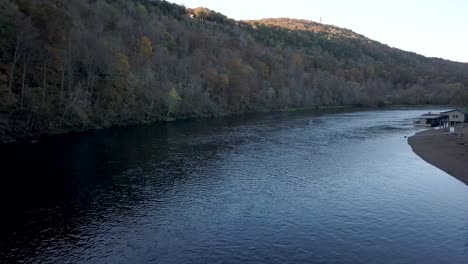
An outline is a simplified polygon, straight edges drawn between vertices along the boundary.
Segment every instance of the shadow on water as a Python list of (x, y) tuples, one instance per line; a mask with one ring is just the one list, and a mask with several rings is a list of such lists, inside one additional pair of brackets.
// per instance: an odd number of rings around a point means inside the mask
[[(400, 186), (401, 176), (387, 169), (385, 144), (378, 152), (370, 142), (387, 138), (393, 145), (394, 136), (413, 132), (413, 128), (402, 120), (408, 113), (400, 112), (398, 117), (387, 113), (351, 112), (347, 109), (319, 112), (312, 111), (268, 114), (257, 114), (226, 118), (203, 119), (128, 128), (113, 129), (47, 138), (37, 143), (0, 146), (0, 158), (3, 172), (0, 177), (0, 204), (2, 208), (0, 231), (0, 262), (35, 261), (63, 262), (71, 251), (76, 255), (71, 259), (98, 261), (106, 258), (101, 255), (104, 251), (112, 256), (112, 246), (128, 234), (133, 231), (136, 236), (128, 235), (137, 246), (141, 235), (146, 233), (143, 248), (158, 249), (168, 254), (164, 256), (146, 252), (147, 256), (134, 256), (127, 260), (149, 260), (155, 255), (160, 260), (190, 259), (195, 251), (178, 251), (183, 245), (202, 252), (212, 248), (218, 255), (200, 253), (198, 257), (214, 260), (239, 254), (224, 246), (237, 245), (245, 261), (262, 255), (253, 254), (247, 243), (267, 251), (264, 260), (283, 252), (283, 261), (288, 262), (286, 256), (308, 256), (313, 250), (292, 253), (298, 246), (309, 247), (311, 243), (299, 240), (316, 236), (323, 239), (323, 245), (333, 243), (325, 229), (341, 229), (350, 233), (335, 246), (343, 252), (348, 248), (345, 240), (361, 242), (362, 237), (379, 242), (380, 234), (387, 234), (372, 215), (359, 215), (363, 205), (370, 206), (366, 209), (376, 215), (381, 211), (372, 211), (378, 202), (386, 203), (381, 215), (391, 214), (393, 224), (402, 224), (396, 217), (406, 205), (412, 211), (411, 202), (418, 204), (418, 198), (402, 204), (406, 196), (419, 195), (410, 188), (418, 185), (405, 179)], [(179, 240), (159, 229), (161, 225), (170, 228), (179, 228), (183, 239)], [(286, 246), (271, 245), (267, 238), (278, 234)], [(317, 242), (315, 253), (326, 254), (331, 250)], [(192, 238), (200, 243), (200, 249), (189, 243)], [(391, 191), (386, 192), (381, 181), (385, 181)], [(352, 250), (348, 252), (351, 257), (360, 258)], [(376, 154), (375, 162), (365, 157)], [(275, 233), (278, 227), (284, 228), (284, 233)], [(392, 191), (402, 192), (395, 199)], [(395, 188), (408, 189), (412, 192), (403, 192)], [(353, 155), (357, 145), (360, 155)], [(392, 169), (403, 171), (398, 164)], [(396, 147), (395, 158), (401, 158)], [(415, 226), (407, 232), (419, 231)], [(405, 216), (411, 224), (411, 214)], [(339, 231), (330, 236), (342, 236)], [(151, 244), (163, 240), (157, 247)], [(92, 236), (96, 232), (105, 237)], [(405, 242), (413, 242), (409, 235)], [(361, 223), (370, 226), (363, 229)], [(100, 248), (94, 251), (88, 247)], [(373, 168), (379, 172), (369, 172)]]
[[(0, 157), (3, 172), (0, 178), (0, 203), (3, 217), (0, 221), (0, 253), (13, 258), (23, 255), (31, 255), (42, 242), (52, 238), (73, 239), (78, 229), (88, 221), (103, 218), (113, 214), (131, 214), (132, 207), (148, 197), (146, 187), (151, 186), (152, 196), (165, 192), (175, 185), (180, 186), (191, 179), (189, 174), (197, 167), (202, 167), (221, 152), (228, 151), (241, 144), (249, 144), (249, 135), (228, 138), (232, 128), (242, 132), (242, 127), (252, 126), (260, 119), (273, 121), (291, 117), (310, 116), (311, 112), (298, 112), (296, 113), (256, 114), (226, 118), (204, 119), (126, 128), (117, 128), (72, 135), (64, 135), (45, 138), (35, 144), (27, 143), (1, 146)], [(22, 254), (7, 250), (22, 248)]]

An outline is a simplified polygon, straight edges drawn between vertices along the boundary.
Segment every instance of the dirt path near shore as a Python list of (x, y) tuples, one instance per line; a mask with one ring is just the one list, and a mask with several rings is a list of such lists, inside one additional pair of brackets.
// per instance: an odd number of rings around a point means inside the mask
[(414, 152), (427, 162), (437, 167), (458, 179), (468, 185), (468, 127), (457, 129), (456, 134), (449, 134), (448, 129), (423, 131), (409, 138), (408, 141)]

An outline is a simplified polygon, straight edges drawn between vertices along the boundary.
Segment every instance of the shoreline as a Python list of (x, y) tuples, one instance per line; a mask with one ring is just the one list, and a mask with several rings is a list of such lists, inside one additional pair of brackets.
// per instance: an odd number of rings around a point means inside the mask
[(46, 138), (64, 135), (79, 134), (88, 132), (119, 128), (149, 125), (161, 123), (170, 123), (180, 121), (193, 120), (211, 118), (230, 117), (254, 114), (283, 113), (288, 113), (306, 111), (315, 111), (319, 112), (328, 111), (355, 110), (361, 111), (370, 110), (385, 110), (408, 109), (444, 108), (449, 106), (437, 105), (396, 105), (374, 106), (337, 105), (323, 106), (315, 105), (317, 106), (284, 108), (265, 110), (238, 112), (225, 112), (187, 116), (180, 116), (163, 118), (150, 120), (143, 122), (125, 122), (118, 124), (99, 126), (90, 126), (78, 128), (61, 128), (18, 136), (18, 133), (15, 133), (18, 128), (9, 126), (8, 115), (1, 116), (0, 112), (0, 145), (10, 145), (24, 143), (35, 143)]
[(425, 161), (434, 166), (449, 174), (467, 185), (468, 185), (468, 126), (463, 128), (457, 128), (456, 133), (450, 135), (449, 128), (437, 130), (426, 130), (418, 133), (408, 138), (408, 143), (414, 152)]

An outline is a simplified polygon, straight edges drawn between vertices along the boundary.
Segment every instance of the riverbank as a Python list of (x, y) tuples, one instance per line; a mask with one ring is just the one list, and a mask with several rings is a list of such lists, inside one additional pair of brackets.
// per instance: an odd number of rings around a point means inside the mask
[[(34, 141), (35, 142), (40, 139), (52, 136), (77, 133), (81, 133), (106, 129), (118, 128), (149, 125), (159, 123), (167, 123), (179, 121), (200, 119), (229, 117), (236, 116), (257, 114), (280, 113), (286, 113), (306, 111), (328, 112), (341, 111), (348, 109), (373, 109), (369, 107), (362, 107), (356, 106), (344, 105), (342, 106), (320, 106), (280, 108), (276, 109), (260, 109), (255, 111), (235, 112), (217, 112), (201, 114), (171, 116), (163, 117), (156, 117), (151, 119), (135, 120), (122, 120), (115, 122), (110, 120), (105, 122), (90, 122), (76, 126), (61, 126), (57, 124), (57, 120), (37, 120), (31, 123), (47, 123), (49, 126), (34, 129), (28, 126), (31, 121), (26, 122), (17, 116), (0, 113), (0, 144), (10, 144)], [(391, 107), (399, 107), (397, 106), (388, 106)]]
[[(370, 107), (370, 106), (341, 105), (333, 106), (316, 106), (306, 107), (293, 107), (263, 110), (240, 112), (219, 112), (207, 114), (202, 114), (185, 116), (163, 117), (146, 120), (133, 120), (129, 121), (121, 120), (117, 122), (90, 122), (77, 126), (59, 126), (52, 120), (45, 120), (25, 121), (17, 116), (0, 113), (0, 144), (8, 144), (35, 141), (42, 138), (59, 135), (67, 134), (80, 133), (97, 130), (108, 129), (123, 127), (139, 126), (149, 125), (157, 123), (164, 123), (187, 120), (224, 117), (245, 115), (275, 113), (286, 113), (306, 111), (315, 111), (318, 113), (333, 113), (337, 111), (345, 111), (385, 110), (410, 109), (428, 109), (439, 108), (444, 109), (451, 108), (450, 106), (430, 105), (390, 105)], [(46, 124), (50, 127), (45, 127), (33, 129), (34, 126), (29, 126), (30, 123)]]
[(457, 130), (455, 134), (449, 134), (448, 129), (434, 130), (429, 130), (418, 133), (408, 139), (409, 144), (415, 153), (427, 162), (437, 167), (458, 179), (468, 185), (468, 126)]

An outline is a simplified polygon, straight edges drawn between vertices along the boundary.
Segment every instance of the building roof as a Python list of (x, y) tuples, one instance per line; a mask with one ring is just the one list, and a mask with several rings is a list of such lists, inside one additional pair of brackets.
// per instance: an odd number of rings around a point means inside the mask
[(467, 112), (462, 110), (456, 109), (452, 109), (454, 110), (444, 111), (446, 112), (441, 112), (441, 114), (444, 114), (453, 112), (457, 111), (463, 113), (463, 114), (467, 114)]
[(422, 116), (418, 118), (420, 119), (440, 119), (443, 117), (441, 116), (437, 115), (439, 116)]
[(426, 113), (428, 114), (424, 114), (420, 116), (420, 118), (431, 119), (439, 118), (443, 117), (439, 114)]

